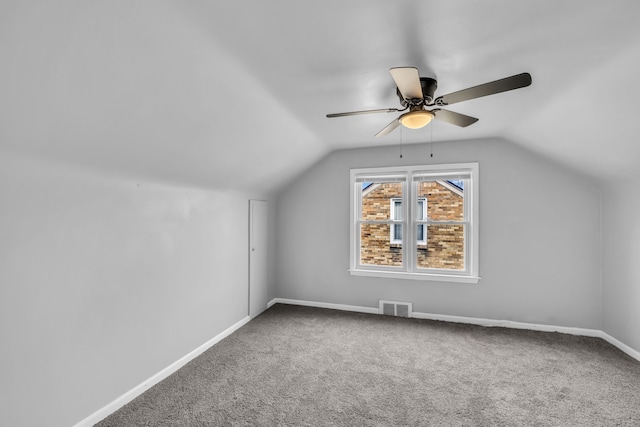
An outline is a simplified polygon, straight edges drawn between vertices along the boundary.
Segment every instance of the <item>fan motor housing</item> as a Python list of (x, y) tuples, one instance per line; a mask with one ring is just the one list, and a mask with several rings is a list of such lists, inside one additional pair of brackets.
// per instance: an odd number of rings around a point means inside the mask
[(403, 97), (398, 88), (396, 92), (402, 106), (406, 108), (408, 104), (413, 105), (420, 105), (429, 104), (433, 101), (433, 97), (437, 88), (437, 82), (435, 79), (426, 77), (420, 77), (420, 83), (422, 88), (423, 96), (423, 100), (412, 100), (408, 103)]

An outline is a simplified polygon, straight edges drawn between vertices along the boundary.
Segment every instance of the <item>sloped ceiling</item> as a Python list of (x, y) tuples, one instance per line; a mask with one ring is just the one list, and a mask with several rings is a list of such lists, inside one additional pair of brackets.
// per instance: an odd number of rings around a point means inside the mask
[[(640, 156), (640, 122), (636, 117), (640, 70), (640, 3), (633, 1), (441, 1), (338, 1), (252, 0), (233, 2), (203, 1), (2, 1), (0, 7), (0, 148), (113, 171), (200, 186), (275, 189), (333, 149), (405, 143), (500, 137), (549, 157), (604, 182), (640, 177), (635, 164)], [(423, 75), (437, 78), (439, 95), (526, 71), (533, 75), (533, 85), (528, 88), (454, 105), (449, 109), (480, 118), (479, 122), (464, 130), (439, 121), (418, 131), (402, 130), (377, 139), (372, 136), (396, 116), (389, 114), (327, 119), (326, 113), (399, 106), (389, 68), (395, 66), (417, 66)]]

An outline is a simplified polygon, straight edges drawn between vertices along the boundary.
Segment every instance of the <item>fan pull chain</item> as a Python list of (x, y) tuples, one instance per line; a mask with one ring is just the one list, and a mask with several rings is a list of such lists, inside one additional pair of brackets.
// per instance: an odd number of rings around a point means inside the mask
[(400, 126), (400, 158), (403, 158), (403, 133), (402, 126)]
[(433, 158), (433, 130), (434, 124), (432, 121), (430, 128), (430, 149), (430, 157)]

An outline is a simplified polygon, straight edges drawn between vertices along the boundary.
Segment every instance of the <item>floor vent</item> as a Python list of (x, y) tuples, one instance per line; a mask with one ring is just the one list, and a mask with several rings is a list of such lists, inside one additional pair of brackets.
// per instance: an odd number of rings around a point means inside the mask
[(392, 316), (403, 317), (412, 317), (412, 303), (380, 300), (379, 302), (380, 306), (380, 314)]

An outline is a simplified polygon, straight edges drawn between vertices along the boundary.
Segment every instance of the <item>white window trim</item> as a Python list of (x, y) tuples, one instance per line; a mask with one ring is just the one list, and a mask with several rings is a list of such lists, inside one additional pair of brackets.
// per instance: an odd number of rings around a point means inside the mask
[[(361, 276), (466, 283), (477, 283), (480, 279), (478, 272), (479, 266), (479, 163), (460, 163), (456, 164), (424, 165), (419, 166), (350, 169), (350, 275)], [(403, 234), (405, 241), (413, 242), (416, 232), (413, 228), (415, 214), (412, 209), (407, 209), (409, 197), (414, 201), (416, 197), (413, 176), (428, 173), (440, 173), (455, 172), (471, 173), (470, 188), (464, 188), (468, 195), (465, 199), (466, 224), (465, 243), (465, 271), (437, 269), (429, 270), (415, 268), (417, 250), (413, 249), (407, 250), (403, 248), (403, 267), (359, 265), (360, 239), (357, 227), (356, 213), (360, 212), (361, 197), (357, 196), (357, 179), (363, 176), (404, 176), (402, 203), (404, 207)]]

